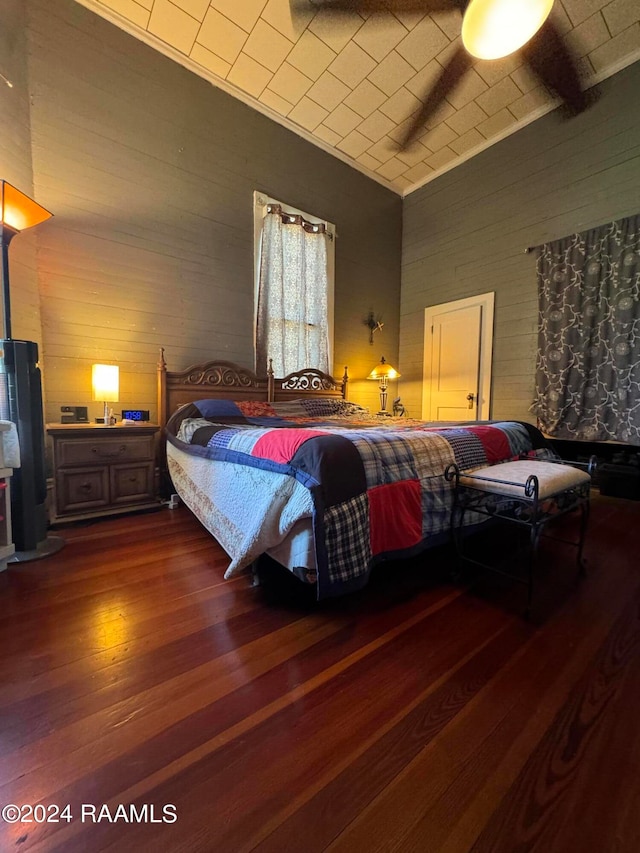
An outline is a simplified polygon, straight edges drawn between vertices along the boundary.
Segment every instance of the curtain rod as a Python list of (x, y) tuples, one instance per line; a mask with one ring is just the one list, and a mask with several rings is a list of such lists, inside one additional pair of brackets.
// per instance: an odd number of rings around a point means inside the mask
[(614, 225), (632, 217), (623, 217), (610, 223), (606, 223), (578, 232), (574, 232), (571, 234), (561, 238), (555, 238), (552, 240), (547, 240), (542, 243), (535, 246), (527, 247), (524, 251), (525, 255), (548, 243), (568, 239), (575, 236), (580, 237), (595, 228), (599, 228), (605, 225)]
[(305, 231), (325, 234), (331, 240), (333, 240), (333, 234), (327, 227), (326, 222), (313, 222), (308, 220), (300, 214), (295, 214), (284, 209), (280, 204), (267, 203), (267, 213), (277, 215), (281, 217), (283, 222), (288, 222), (300, 225)]

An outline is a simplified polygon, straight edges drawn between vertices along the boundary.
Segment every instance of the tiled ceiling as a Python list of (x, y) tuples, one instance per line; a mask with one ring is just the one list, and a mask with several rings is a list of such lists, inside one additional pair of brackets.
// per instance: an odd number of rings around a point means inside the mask
[[(461, 20), (458, 12), (434, 14), (400, 13), (337, 15), (312, 8), (292, 21), (289, 0), (77, 0), (135, 36), (186, 65), (215, 84), (403, 195), (543, 114), (554, 105), (551, 97), (514, 55), (498, 61), (477, 61), (417, 141), (406, 151), (400, 151), (397, 142), (424, 94), (458, 44)], [(586, 81), (598, 81), (640, 58), (640, 0), (555, 0), (553, 15), (573, 53), (580, 57), (581, 73)]]

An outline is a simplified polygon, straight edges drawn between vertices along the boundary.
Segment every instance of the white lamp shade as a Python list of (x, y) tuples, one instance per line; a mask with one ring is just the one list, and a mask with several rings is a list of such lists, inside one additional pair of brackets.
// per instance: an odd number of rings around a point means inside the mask
[(526, 44), (540, 28), (550, 14), (554, 0), (471, 0), (465, 12), (462, 25), (462, 39), (464, 46), (469, 53), (477, 58), (489, 60), (505, 57)]
[(119, 367), (114, 365), (94, 364), (92, 367), (92, 377), (93, 401), (111, 402), (117, 401), (119, 397)]

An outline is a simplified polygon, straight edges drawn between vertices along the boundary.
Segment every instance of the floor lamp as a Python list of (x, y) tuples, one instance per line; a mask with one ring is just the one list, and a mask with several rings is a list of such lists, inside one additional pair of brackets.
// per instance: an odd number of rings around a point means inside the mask
[(23, 562), (46, 556), (60, 549), (65, 541), (59, 537), (47, 536), (46, 481), (41, 377), (38, 365), (38, 347), (36, 342), (12, 339), (10, 290), (8, 253), (11, 240), (20, 232), (43, 222), (52, 215), (33, 200), (4, 180), (0, 180), (0, 242), (3, 315), (3, 338), (0, 342), (0, 417), (16, 424), (22, 466), (14, 471), (11, 487), (12, 534), (16, 552), (8, 562)]

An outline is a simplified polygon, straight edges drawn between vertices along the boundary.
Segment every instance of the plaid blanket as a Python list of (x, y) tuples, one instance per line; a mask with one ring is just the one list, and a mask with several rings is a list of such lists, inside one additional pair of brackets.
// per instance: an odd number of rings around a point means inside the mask
[(443, 476), (448, 463), (456, 462), (461, 469), (470, 470), (528, 454), (547, 455), (544, 439), (532, 425), (518, 422), (496, 422), (461, 424), (430, 424), (420, 421), (370, 418), (364, 409), (341, 400), (312, 399), (278, 403), (203, 400), (186, 406), (174, 415), (167, 426), (167, 441), (198, 456), (286, 474), (303, 484), (313, 496), (318, 598), (340, 594), (363, 587), (373, 566), (382, 560), (411, 555), (448, 537), (453, 487)]

